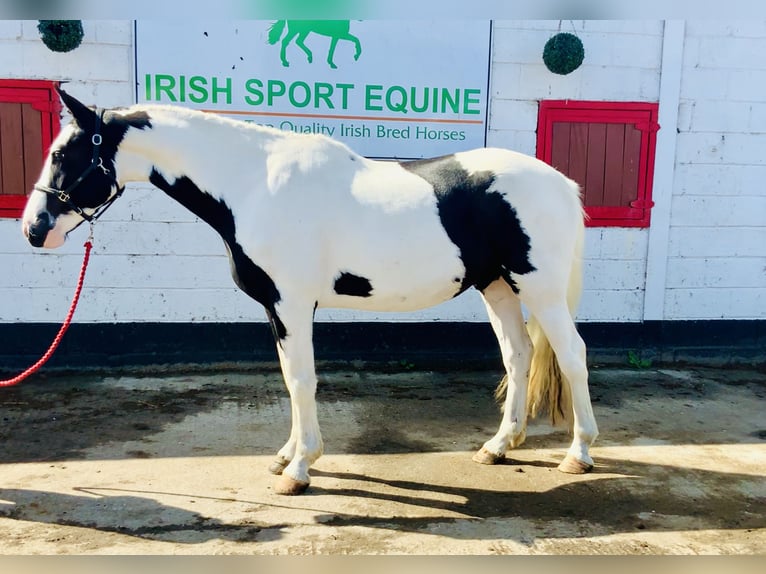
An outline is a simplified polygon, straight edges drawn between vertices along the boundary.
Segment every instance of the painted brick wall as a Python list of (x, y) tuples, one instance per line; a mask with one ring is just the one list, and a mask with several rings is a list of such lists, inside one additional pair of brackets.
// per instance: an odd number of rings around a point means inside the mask
[[(665, 318), (678, 319), (703, 317), (752, 318), (764, 316), (766, 226), (764, 146), (766, 119), (766, 69), (760, 58), (766, 33), (763, 24), (706, 22), (687, 25), (669, 251)], [(220, 239), (207, 227), (162, 194), (147, 186), (132, 187), (97, 226), (96, 245), (77, 322), (173, 321), (248, 321), (265, 319), (262, 309), (233, 286)], [(658, 101), (663, 38), (662, 21), (563, 21), (562, 31), (575, 30), (585, 44), (586, 60), (581, 69), (564, 78), (548, 72), (540, 60), (544, 43), (560, 27), (557, 21), (497, 21), (494, 28), (489, 143), (534, 155), (538, 100), (543, 98)], [(71, 80), (69, 90), (84, 100), (106, 106), (125, 105), (133, 101), (132, 23), (85, 20), (85, 41), (73, 57), (51, 53), (38, 39), (35, 22), (0, 21), (0, 69), (5, 77)], [(57, 321), (65, 315), (81, 259), (85, 229), (78, 230), (64, 248), (55, 252), (38, 252), (25, 243), (16, 220), (0, 220), (0, 322)], [(578, 318), (582, 321), (640, 321), (643, 316), (648, 230), (590, 227), (586, 239), (585, 290)], [(364, 313), (346, 310), (321, 310), (316, 316), (319, 321), (373, 320), (388, 321), (486, 321), (482, 302), (474, 292), (438, 307), (412, 314)]]
[(681, 85), (675, 180), (671, 215), (665, 308), (667, 319), (714, 318), (749, 319), (766, 317), (766, 156), (766, 62), (762, 59), (766, 45), (766, 22), (687, 21)]

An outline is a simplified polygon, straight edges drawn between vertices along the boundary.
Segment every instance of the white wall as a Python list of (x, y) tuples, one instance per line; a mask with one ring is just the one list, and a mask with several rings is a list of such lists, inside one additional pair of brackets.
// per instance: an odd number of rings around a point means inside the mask
[[(766, 41), (766, 24), (716, 22), (712, 20), (686, 24), (676, 165), (671, 204), (664, 319), (765, 317), (766, 215), (764, 129), (766, 125), (766, 66), (762, 58)], [(176, 321), (248, 321), (265, 319), (262, 309), (233, 286), (221, 241), (212, 231), (158, 191), (145, 187), (131, 187), (97, 226), (94, 254), (76, 320), (81, 322)], [(559, 29), (558, 21), (496, 21), (494, 28), (488, 143), (534, 154), (538, 101), (543, 98), (652, 101), (659, 99), (664, 25), (659, 21), (579, 21), (562, 23), (562, 31), (576, 30), (586, 49), (585, 65), (569, 76), (555, 76), (540, 61), (544, 42)], [(86, 40), (74, 53), (56, 55), (40, 43), (35, 21), (0, 21), (0, 70), (3, 77), (72, 80), (67, 89), (77, 97), (106, 107), (131, 104), (134, 100), (132, 26), (130, 22), (84, 21)], [(53, 252), (34, 251), (21, 236), (17, 220), (0, 221), (0, 322), (57, 322), (65, 315), (79, 268), (86, 228), (78, 230), (63, 249)], [(641, 321), (644, 315), (648, 229), (591, 228), (587, 231), (585, 290), (578, 318), (582, 321)], [(478, 294), (470, 293), (439, 307), (410, 315), (322, 310), (317, 320), (485, 321), (484, 309)]]
[(680, 96), (678, 141), (668, 254), (665, 315), (667, 319), (766, 318), (766, 60), (766, 22), (701, 20), (687, 22)]

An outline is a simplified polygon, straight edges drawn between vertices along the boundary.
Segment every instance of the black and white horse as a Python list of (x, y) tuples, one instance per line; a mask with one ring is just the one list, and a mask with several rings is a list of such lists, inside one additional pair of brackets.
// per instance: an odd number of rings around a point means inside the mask
[[(148, 181), (212, 226), (224, 240), (236, 285), (264, 306), (276, 338), (277, 350), (292, 406), (292, 430), (270, 470), (278, 475), (277, 491), (284, 494), (302, 493), (309, 484), (309, 468), (324, 450), (315, 405), (316, 379), (312, 341), (313, 314), (318, 306), (390, 311), (416, 310), (441, 303), (474, 286), (481, 293), (500, 346), (506, 375), (497, 391), (505, 397), (500, 429), (473, 457), (478, 463), (493, 464), (524, 441), (528, 416), (546, 409), (561, 415), (572, 424), (573, 443), (559, 468), (565, 472), (586, 473), (593, 465), (588, 449), (598, 433), (589, 397), (585, 346), (571, 317), (579, 296), (584, 225), (578, 185), (537, 159), (502, 149), (480, 149), (437, 158), (402, 163), (373, 161), (324, 136), (286, 132), (178, 107), (138, 105), (126, 109), (96, 110), (61, 91), (61, 97), (74, 118), (55, 139), (23, 215), (22, 231), (34, 247), (56, 248), (76, 226), (97, 216), (121, 194), (127, 182)], [(531, 316), (525, 326), (522, 302)]]

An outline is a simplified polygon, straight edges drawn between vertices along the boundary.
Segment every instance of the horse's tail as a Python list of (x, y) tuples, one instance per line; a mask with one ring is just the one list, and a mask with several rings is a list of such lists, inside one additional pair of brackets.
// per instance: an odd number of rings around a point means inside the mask
[(286, 24), (286, 20), (278, 20), (273, 23), (269, 28), (268, 33), (268, 43), (271, 45), (276, 44), (279, 40), (284, 30)]
[[(571, 430), (573, 423), (573, 413), (571, 391), (568, 383), (561, 372), (556, 356), (547, 338), (535, 316), (531, 315), (527, 324), (527, 328), (533, 347), (533, 354), (530, 368), (527, 399), (527, 416), (532, 418), (547, 412), (553, 425), (565, 425)], [(582, 258), (585, 231), (584, 224), (585, 217), (580, 203), (579, 219), (573, 255), (570, 266), (567, 290), (567, 305), (573, 318), (579, 302), (582, 289)], [(496, 397), (499, 399), (504, 396), (507, 386), (507, 381), (505, 376), (496, 390)], [(579, 199), (580, 190), (576, 183), (568, 182)]]

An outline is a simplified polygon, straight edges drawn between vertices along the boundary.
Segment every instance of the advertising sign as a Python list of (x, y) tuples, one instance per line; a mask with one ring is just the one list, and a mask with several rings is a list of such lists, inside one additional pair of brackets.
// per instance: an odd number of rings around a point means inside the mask
[(406, 159), (428, 157), (484, 146), (487, 116), (490, 30), (489, 21), (308, 21), (136, 21), (136, 60), (137, 102), (178, 104), (290, 131), (324, 134), (342, 141), (366, 157)]

